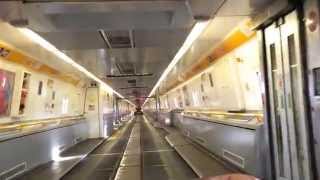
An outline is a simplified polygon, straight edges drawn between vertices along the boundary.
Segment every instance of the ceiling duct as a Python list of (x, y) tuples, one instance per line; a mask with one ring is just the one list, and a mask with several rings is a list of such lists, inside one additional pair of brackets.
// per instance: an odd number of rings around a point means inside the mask
[(125, 31), (107, 31), (100, 29), (98, 31), (101, 36), (103, 40), (106, 44), (108, 49), (117, 48), (134, 48), (135, 46), (134, 35), (133, 30)]
[(127, 74), (113, 75), (107, 75), (107, 77), (112, 78), (117, 78), (132, 77), (144, 77), (153, 76), (153, 73), (144, 73), (142, 74)]
[(132, 31), (110, 31), (106, 32), (107, 37), (110, 43), (112, 48), (132, 48), (132, 47), (134, 43), (131, 39), (132, 39), (133, 35)]
[(135, 69), (133, 63), (129, 62), (115, 62), (115, 64), (121, 74), (135, 74)]
[(131, 89), (146, 89), (150, 87), (144, 86), (136, 86), (134, 87), (128, 87), (118, 88), (122, 90)]
[(136, 79), (131, 79), (127, 81), (129, 84), (136, 84)]

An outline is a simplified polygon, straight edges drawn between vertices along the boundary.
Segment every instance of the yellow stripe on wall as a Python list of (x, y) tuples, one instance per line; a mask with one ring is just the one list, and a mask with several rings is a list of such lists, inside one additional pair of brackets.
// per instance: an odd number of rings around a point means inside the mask
[[(176, 80), (171, 86), (167, 88), (166, 92), (162, 92), (162, 94), (164, 94), (175, 88), (181, 84), (182, 83), (189, 80), (190, 79), (194, 76), (200, 73), (206, 69), (216, 60), (224, 56), (235, 49), (247, 42), (254, 37), (255, 37), (256, 33), (255, 31), (250, 31), (251, 22), (249, 21), (242, 25), (246, 26), (244, 27), (238, 27), (231, 32), (225, 39), (208, 54), (203, 56), (200, 60), (183, 72), (184, 76), (183, 75), (184, 79), (181, 81)], [(248, 30), (247, 33), (244, 29), (244, 28)]]
[(57, 70), (39, 62), (32, 58), (26, 55), (25, 55), (9, 45), (3, 42), (0, 42), (0, 50), (3, 52), (9, 52), (8, 54), (6, 53), (2, 53), (0, 52), (1, 57), (6, 60), (23, 66), (34, 71), (45, 74), (52, 77), (57, 78), (66, 82), (76, 85), (80, 82), (80, 79), (76, 79), (70, 76), (66, 75), (65, 76), (63, 72), (60, 72)]

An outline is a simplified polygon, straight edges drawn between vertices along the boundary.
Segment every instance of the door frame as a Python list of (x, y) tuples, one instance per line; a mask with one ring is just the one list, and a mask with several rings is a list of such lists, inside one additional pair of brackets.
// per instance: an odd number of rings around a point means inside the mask
[(308, 77), (307, 60), (307, 46), (305, 28), (304, 20), (303, 22), (304, 17), (303, 2), (298, 2), (290, 8), (285, 9), (275, 16), (268, 19), (268, 23), (263, 24), (257, 27), (258, 32), (257, 35), (259, 43), (260, 58), (261, 64), (261, 72), (262, 88), (263, 92), (262, 94), (264, 110), (264, 115), (265, 119), (264, 128), (265, 141), (263, 145), (266, 153), (265, 159), (267, 159), (269, 163), (267, 163), (266, 168), (266, 179), (276, 179), (276, 173), (274, 145), (274, 141), (272, 133), (272, 122), (268, 120), (271, 116), (270, 97), (268, 77), (268, 69), (266, 48), (266, 44), (264, 29), (274, 23), (275, 20), (288, 14), (293, 11), (297, 11), (298, 25), (299, 41), (301, 49), (301, 63), (303, 80), (302, 84), (303, 90), (303, 94), (305, 101), (306, 106), (305, 108), (306, 122), (305, 122), (307, 130), (308, 136), (307, 143), (308, 141), (310, 160), (310, 170), (314, 179), (316, 179), (318, 176), (316, 167), (315, 156), (313, 141), (313, 131), (311, 119), (311, 111), (309, 93), (308, 89), (309, 85)]

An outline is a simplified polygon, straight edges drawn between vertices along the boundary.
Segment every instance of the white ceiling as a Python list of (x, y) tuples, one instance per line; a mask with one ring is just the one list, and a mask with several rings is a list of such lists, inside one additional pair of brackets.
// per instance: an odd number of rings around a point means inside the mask
[(253, 16), (270, 1), (266, 0), (227, 0), (221, 7), (217, 13), (216, 13), (215, 17), (211, 19), (209, 24), (205, 31), (201, 35), (195, 42), (193, 46), (189, 49), (176, 66), (168, 75), (166, 79), (160, 86), (160, 90), (162, 93), (166, 91), (174, 85), (178, 81), (176, 80), (183, 81), (184, 79), (183, 77), (186, 70), (195, 63), (213, 50), (219, 43), (223, 41), (226, 36), (235, 28), (248, 19)]
[[(129, 0), (99, 0), (95, 2), (80, 0), (61, 0), (57, 1), (43, 0), (26, 0), (15, 4), (5, 5), (12, 11), (4, 11), (8, 14), (0, 14), (0, 18), (13, 22), (21, 22), (18, 20), (27, 20), (29, 28), (35, 31), (89, 70), (108, 83), (116, 90), (128, 98), (147, 96), (155, 84), (182, 44), (194, 24), (199, 20), (211, 18), (210, 25), (196, 43), (183, 58), (181, 62), (177, 65), (176, 70), (169, 75), (166, 82), (170, 84), (170, 79), (175, 79), (185, 68), (193, 63), (204, 53), (208, 51), (208, 47), (212, 47), (219, 42), (242, 20), (256, 13), (268, 0), (141, 0), (137, 1)], [(106, 75), (122, 75), (127, 72), (139, 75), (150, 72), (152, 76), (141, 77), (111, 78)], [(109, 42), (128, 42), (130, 46), (123, 48), (109, 48)], [(98, 30), (102, 30), (107, 36), (107, 43)], [(62, 62), (48, 62), (48, 64), (56, 66)], [(135, 84), (127, 82), (135, 79)], [(5, 10), (2, 5), (1, 10)]]

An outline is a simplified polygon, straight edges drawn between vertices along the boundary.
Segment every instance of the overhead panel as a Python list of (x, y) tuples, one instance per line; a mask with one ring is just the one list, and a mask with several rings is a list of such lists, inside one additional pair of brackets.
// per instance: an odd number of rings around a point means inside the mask
[[(132, 94), (138, 96), (147, 96), (165, 69), (178, 51), (196, 21), (206, 19), (212, 17), (221, 6), (222, 0), (215, 1), (209, 0), (167, 0), (119, 1), (115, 0), (81, 1), (46, 1), (25, 0), (23, 6), (24, 14), (28, 14), (28, 27), (39, 33), (58, 48), (72, 54), (76, 61), (86, 64), (91, 71), (110, 84), (115, 90), (122, 89), (118, 92)], [(119, 77), (128, 75), (132, 77)]]
[[(25, 10), (26, 14), (37, 15), (37, 19), (41, 21), (37, 25), (45, 24), (45, 21), (49, 21), (55, 30), (64, 30), (73, 31), (81, 29), (82, 30), (95, 30), (99, 29), (118, 30), (143, 29), (149, 29), (168, 28), (172, 25), (172, 21), (175, 14), (186, 14), (188, 11), (185, 5), (184, 1), (129, 1), (131, 2), (123, 1), (100, 1), (88, 2), (90, 1), (83, 2), (65, 3), (57, 1), (54, 3), (26, 3), (32, 1), (24, 1), (26, 2), (24, 10)], [(179, 19), (186, 21), (178, 24), (185, 27), (190, 24), (189, 19)], [(181, 9), (177, 7), (185, 7)]]
[(111, 46), (111, 48), (131, 48), (131, 44), (130, 31), (105, 31), (105, 33), (108, 39)]
[[(161, 85), (161, 89), (162, 93), (163, 93), (172, 88), (185, 81), (190, 75), (190, 71), (199, 72), (194, 70), (190, 70), (190, 67), (200, 67), (199, 65), (195, 66), (198, 62), (206, 58), (215, 48), (219, 47), (220, 43), (237, 27), (243, 27), (243, 23), (247, 20), (254, 16), (264, 8), (266, 4), (270, 3), (271, 0), (224, 0), (220, 5), (214, 13), (214, 17), (211, 21), (207, 28), (199, 38), (189, 50), (182, 58), (183, 58), (169, 74), (165, 82)], [(194, 1), (190, 0), (189, 2), (190, 6), (197, 7), (197, 5), (201, 4), (200, 1)], [(241, 30), (245, 30), (247, 28), (241, 28)]]
[(187, 4), (191, 13), (196, 20), (207, 20), (214, 17), (216, 12), (218, 12), (221, 7), (227, 0), (200, 0), (202, 1), (196, 0), (187, 0)]
[(62, 31), (58, 32), (40, 32), (39, 34), (57, 47), (62, 50), (78, 50), (97, 49), (101, 49), (106, 47), (104, 42), (103, 40), (97, 31), (85, 31), (69, 32)]

